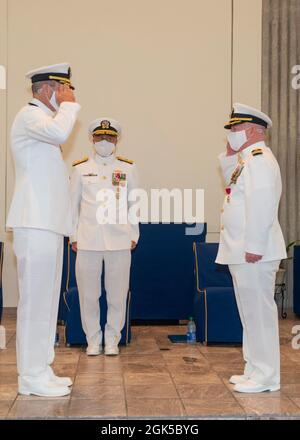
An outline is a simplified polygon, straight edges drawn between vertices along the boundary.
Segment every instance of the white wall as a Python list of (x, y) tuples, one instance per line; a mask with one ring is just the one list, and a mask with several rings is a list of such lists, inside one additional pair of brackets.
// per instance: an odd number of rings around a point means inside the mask
[[(86, 155), (90, 148), (87, 133), (88, 122), (103, 114), (118, 119), (125, 129), (120, 148), (120, 153), (136, 161), (139, 169), (141, 187), (147, 188), (205, 188), (205, 207), (210, 241), (219, 239), (219, 212), (223, 196), (216, 157), (223, 148), (225, 134), (223, 126), (231, 110), (231, 93), (235, 100), (247, 102), (251, 105), (260, 105), (261, 26), (261, 0), (234, 0), (234, 32), (233, 71), (231, 67), (231, 0), (144, 0), (88, 0), (81, 2), (52, 0), (51, 4), (45, 0), (0, 0), (0, 18), (8, 28), (0, 25), (0, 36), (7, 37), (7, 44), (0, 45), (0, 64), (6, 64), (8, 72), (7, 111), (5, 115), (4, 93), (0, 94), (1, 104), (0, 127), (8, 130), (18, 109), (30, 99), (29, 85), (24, 78), (25, 72), (32, 68), (68, 60), (72, 66), (76, 95), (82, 106), (78, 124), (64, 149), (64, 156), (70, 168), (72, 161)], [(4, 233), (5, 204), (8, 209), (13, 190), (14, 172), (9, 150), (6, 164), (7, 192), (3, 186), (6, 149), (5, 136), (1, 130), (1, 232), (7, 242), (4, 266), (4, 298), (6, 307), (16, 305), (17, 299), (16, 274), (9, 233)], [(1, 14), (8, 3), (8, 14)], [(233, 73), (234, 87), (231, 91), (231, 77)]]

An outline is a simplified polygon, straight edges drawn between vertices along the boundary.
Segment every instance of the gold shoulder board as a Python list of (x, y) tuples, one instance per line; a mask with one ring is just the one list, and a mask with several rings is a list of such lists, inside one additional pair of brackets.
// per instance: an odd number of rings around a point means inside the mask
[(253, 152), (251, 152), (253, 156), (262, 155), (263, 153), (262, 149), (258, 148), (260, 149), (255, 149), (251, 151)]
[(87, 157), (84, 158), (80, 160), (76, 160), (78, 161), (73, 162), (72, 166), (76, 166), (87, 161), (88, 161), (89, 158)]
[(120, 156), (117, 156), (117, 159), (123, 162), (125, 162), (129, 164), (133, 164), (134, 163), (133, 161)]

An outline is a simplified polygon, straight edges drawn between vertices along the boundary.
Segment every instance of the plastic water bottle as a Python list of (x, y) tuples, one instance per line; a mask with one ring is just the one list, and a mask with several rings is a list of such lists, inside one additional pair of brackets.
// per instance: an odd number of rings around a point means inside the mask
[(190, 344), (195, 344), (196, 342), (196, 326), (193, 317), (190, 317), (189, 320), (187, 328), (187, 343)]

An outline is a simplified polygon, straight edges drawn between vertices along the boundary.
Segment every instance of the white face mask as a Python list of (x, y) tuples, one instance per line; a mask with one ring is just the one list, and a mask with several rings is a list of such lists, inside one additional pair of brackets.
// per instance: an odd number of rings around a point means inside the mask
[(245, 130), (237, 132), (230, 132), (227, 137), (227, 139), (229, 143), (231, 148), (235, 151), (239, 151), (242, 146), (248, 141)]
[(98, 154), (103, 157), (107, 157), (111, 155), (114, 151), (115, 149), (115, 145), (112, 143), (106, 140), (101, 140), (103, 141), (97, 142), (94, 144), (97, 154)]
[(59, 105), (57, 104), (55, 91), (54, 90), (49, 101), (50, 103), (55, 109), (57, 112), (59, 109)]

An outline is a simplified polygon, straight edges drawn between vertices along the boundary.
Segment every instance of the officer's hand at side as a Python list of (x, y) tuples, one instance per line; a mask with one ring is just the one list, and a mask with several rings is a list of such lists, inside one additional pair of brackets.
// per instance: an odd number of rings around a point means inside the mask
[(261, 260), (263, 256), (254, 254), (248, 253), (245, 254), (245, 259), (247, 263), (255, 263)]
[(72, 245), (72, 250), (75, 252), (77, 252), (77, 242), (73, 242)]
[(233, 150), (230, 146), (229, 142), (228, 142), (226, 147), (227, 151), (227, 156), (231, 156), (237, 154), (237, 151)]
[(131, 250), (134, 250), (136, 247), (136, 242), (132, 241), (131, 242)]
[(63, 102), (76, 102), (75, 96), (72, 89), (67, 85), (61, 85), (61, 83), (56, 91), (56, 100), (58, 105), (59, 105)]

